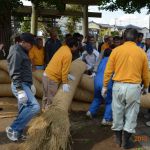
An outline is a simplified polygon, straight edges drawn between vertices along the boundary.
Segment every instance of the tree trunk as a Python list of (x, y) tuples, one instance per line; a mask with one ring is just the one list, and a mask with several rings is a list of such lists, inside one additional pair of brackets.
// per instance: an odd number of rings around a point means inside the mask
[(5, 56), (0, 57), (0, 59), (2, 59), (6, 58), (6, 57), (8, 53), (11, 42), (10, 43), (11, 31), (11, 8), (10, 1), (6, 1), (2, 4), (1, 4), (3, 8), (3, 10), (1, 10), (0, 17), (0, 43), (3, 43), (5, 47), (4, 47), (6, 52), (6, 56), (4, 57)]
[(37, 19), (38, 21), (37, 10), (36, 6), (33, 2), (32, 4), (32, 8), (31, 21), (31, 33), (35, 35), (37, 35), (37, 23), (38, 25)]

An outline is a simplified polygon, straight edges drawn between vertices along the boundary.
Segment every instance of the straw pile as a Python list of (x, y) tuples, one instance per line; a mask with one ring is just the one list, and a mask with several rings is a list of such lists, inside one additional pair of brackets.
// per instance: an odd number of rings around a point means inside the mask
[(72, 62), (71, 71), (70, 69), (71, 73), (75, 76), (76, 80), (74, 81), (69, 81), (69, 86), (70, 84), (71, 88), (70, 92), (66, 93), (65, 94), (62, 90), (62, 86), (59, 87), (58, 91), (53, 99), (53, 102), (49, 109), (49, 110), (44, 113), (33, 122), (29, 131), (30, 138), (22, 145), (20, 149), (29, 150), (59, 150), (63, 150), (70, 149), (70, 129), (70, 124), (68, 114), (68, 110), (72, 101), (75, 92), (78, 84), (82, 75), (86, 68), (85, 64), (80, 62), (79, 60)]

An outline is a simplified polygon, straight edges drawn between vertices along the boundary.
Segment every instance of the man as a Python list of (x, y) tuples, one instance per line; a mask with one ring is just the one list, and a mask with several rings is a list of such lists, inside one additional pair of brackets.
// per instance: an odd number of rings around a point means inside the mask
[(147, 55), (149, 64), (149, 69), (150, 67), (150, 33), (147, 33), (146, 35), (145, 44), (143, 49), (144, 49)]
[[(104, 56), (101, 61), (98, 67), (96, 75), (94, 79), (94, 98), (87, 113), (86, 114), (87, 116), (91, 118), (95, 116), (96, 116), (96, 115), (98, 111), (100, 106), (103, 99), (102, 94), (101, 96), (101, 92), (103, 85), (103, 81), (104, 73), (106, 66), (107, 63), (110, 55), (112, 51), (111, 49), (106, 49), (104, 52)], [(111, 106), (112, 100), (112, 87), (113, 83), (111, 79), (108, 86), (107, 95), (105, 98), (105, 109), (102, 122), (101, 121), (102, 125), (112, 125), (112, 110)]]
[(33, 46), (29, 53), (29, 57), (32, 63), (32, 68), (36, 70), (44, 70), (44, 52), (43, 43), (43, 39), (38, 37), (38, 38), (35, 39), (36, 43), (37, 44)]
[(63, 91), (65, 92), (69, 92), (70, 88), (69, 84), (68, 83), (68, 75), (72, 59), (72, 53), (76, 51), (78, 47), (78, 41), (75, 40), (77, 39), (71, 38), (70, 38), (66, 40), (66, 44), (60, 47), (57, 52), (56, 52), (51, 60), (47, 66), (44, 72), (42, 82), (43, 80), (43, 102), (42, 100), (43, 105), (42, 109), (43, 111), (47, 110), (52, 102), (52, 99), (55, 95), (57, 91), (59, 84), (62, 83), (63, 85)]
[(138, 33), (137, 30), (133, 29), (127, 29), (124, 34), (125, 43), (122, 45), (118, 47), (113, 50), (108, 61), (104, 75), (104, 80), (102, 92), (102, 96), (105, 96), (107, 89), (108, 83), (111, 78), (112, 74), (114, 74), (113, 77), (114, 82), (113, 87), (113, 93), (112, 91), (113, 97), (112, 103), (113, 119), (113, 124), (112, 128), (115, 132), (116, 138), (116, 142), (120, 147), (122, 144), (122, 131), (124, 132), (123, 143), (123, 145), (124, 149), (128, 149), (133, 147), (135, 145), (130, 140), (132, 133), (135, 133), (135, 128), (137, 124), (137, 116), (139, 112), (140, 103), (141, 89), (141, 83), (143, 83), (143, 86), (142, 93), (147, 95), (149, 83), (148, 72), (148, 62), (147, 57), (145, 53), (141, 48), (136, 45), (136, 41)]
[(6, 58), (6, 53), (4, 49), (4, 44), (0, 42), (0, 60), (2, 60)]
[(110, 47), (109, 42), (110, 42), (110, 38), (109, 40), (110, 36), (106, 35), (104, 37), (104, 42), (102, 46), (101, 47), (101, 52), (102, 52), (106, 49)]
[(28, 53), (30, 49), (31, 49), (33, 45), (34, 39), (33, 35), (29, 33), (22, 33), (20, 36), (20, 41), (19, 43), (12, 46), (10, 48), (9, 54), (7, 58), (9, 71), (12, 83), (11, 86), (13, 94), (15, 95), (18, 100), (18, 104), (19, 112), (17, 117), (14, 121), (10, 126), (6, 128), (7, 137), (12, 141), (16, 141), (20, 138), (22, 138), (22, 134), (25, 127), (30, 120), (39, 112), (40, 108), (40, 107), (31, 90), (32, 80), (31, 62), (30, 61), (28, 57)]
[(142, 48), (144, 47), (144, 44), (142, 42), (144, 34), (142, 33), (138, 33), (137, 43), (137, 47), (138, 46)]
[(99, 56), (99, 52), (97, 50), (93, 49), (93, 48), (91, 43), (87, 43), (85, 46), (85, 51), (83, 52), (81, 58), (80, 56), (81, 60), (82, 60), (86, 63), (87, 67), (86, 73), (90, 75), (92, 74), (93, 70), (95, 65), (98, 60)]
[(45, 44), (45, 59), (46, 67), (47, 65), (57, 50), (60, 48), (61, 44), (60, 40), (58, 40), (57, 33), (54, 29), (50, 31), (50, 39), (49, 37)]
[(74, 40), (75, 38), (78, 43), (78, 49), (74, 52), (72, 56), (72, 60), (74, 60), (78, 59), (81, 55), (84, 49), (83, 50), (82, 41), (81, 35), (82, 36), (80, 33), (74, 33), (73, 36)]
[[(149, 68), (150, 70), (150, 33), (147, 33), (146, 35), (144, 48), (142, 49), (144, 49), (146, 53), (148, 58)], [(150, 108), (149, 110), (148, 108), (148, 114), (144, 115), (145, 118), (149, 119)], [(147, 124), (146, 125), (150, 127), (150, 121), (149, 121), (145, 123)], [(150, 92), (150, 88), (149, 86), (149, 90)]]

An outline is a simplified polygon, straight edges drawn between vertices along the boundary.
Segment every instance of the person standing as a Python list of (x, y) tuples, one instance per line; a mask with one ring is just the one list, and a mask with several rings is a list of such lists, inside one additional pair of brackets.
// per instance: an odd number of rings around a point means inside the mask
[(44, 70), (44, 52), (43, 43), (43, 39), (38, 37), (39, 38), (34, 39), (36, 40), (36, 45), (33, 46), (29, 53), (29, 57), (32, 63), (32, 68), (36, 70)]
[(4, 48), (4, 44), (0, 42), (0, 60), (2, 60), (6, 58), (6, 53)]
[(68, 75), (70, 67), (72, 60), (72, 53), (76, 51), (78, 47), (78, 41), (75, 40), (77, 39), (71, 38), (70, 38), (66, 40), (66, 44), (60, 47), (57, 52), (56, 52), (44, 71), (42, 80), (43, 86), (43, 95), (42, 106), (42, 110), (44, 111), (48, 109), (52, 102), (52, 99), (55, 95), (58, 89), (59, 84), (61, 84), (62, 82), (63, 86), (62, 87), (64, 92), (69, 92), (70, 88), (69, 84), (68, 83)]
[(60, 48), (61, 44), (61, 41), (58, 39), (57, 34), (57, 33), (54, 29), (50, 31), (50, 38), (48, 38), (45, 44), (45, 61), (46, 67), (47, 65), (52, 58), (56, 51)]
[(87, 43), (85, 46), (85, 51), (83, 52), (81, 57), (80, 58), (81, 60), (85, 62), (87, 66), (86, 73), (90, 75), (92, 74), (93, 70), (95, 65), (98, 60), (99, 56), (99, 52), (97, 50), (93, 49), (92, 45), (90, 44), (92, 43)]
[(7, 137), (11, 140), (13, 141), (17, 141), (18, 139), (22, 137), (23, 131), (29, 121), (39, 112), (40, 108), (40, 107), (31, 89), (31, 87), (33, 83), (32, 78), (31, 63), (28, 56), (28, 52), (29, 52), (33, 45), (34, 39), (33, 35), (29, 33), (23, 33), (20, 35), (20, 39), (19, 43), (12, 46), (10, 48), (8, 58), (7, 56), (9, 74), (11, 78), (12, 83), (11, 84), (12, 91), (15, 96), (18, 100), (18, 107), (19, 111), (17, 117), (10, 126), (6, 128)]
[(137, 43), (137, 47), (138, 46), (142, 48), (144, 48), (144, 44), (142, 42), (144, 34), (142, 33), (138, 33)]
[(86, 114), (87, 116), (91, 118), (95, 116), (96, 116), (97, 113), (101, 104), (103, 99), (105, 99), (105, 110), (102, 122), (103, 125), (112, 125), (112, 110), (111, 106), (112, 100), (112, 87), (113, 83), (111, 79), (108, 85), (108, 88), (106, 97), (104, 98), (102, 97), (101, 92), (103, 85), (104, 72), (110, 55), (112, 51), (111, 49), (106, 49), (104, 52), (104, 56), (101, 61), (98, 67), (96, 75), (94, 79), (94, 98), (87, 113)]
[(136, 41), (138, 34), (137, 30), (135, 29), (130, 28), (125, 30), (124, 35), (125, 42), (123, 45), (119, 46), (113, 50), (109, 58), (104, 75), (104, 79), (102, 91), (102, 96), (105, 96), (107, 89), (108, 83), (111, 78), (112, 74), (114, 74), (113, 77), (114, 82), (113, 87), (112, 93), (113, 97), (112, 103), (113, 119), (113, 123), (112, 128), (115, 132), (116, 138), (116, 142), (120, 147), (122, 144), (122, 132), (124, 133), (123, 136), (123, 147), (124, 149), (128, 149), (134, 147), (134, 143), (130, 140), (131, 135), (135, 132), (135, 128), (137, 124), (137, 116), (139, 112), (140, 103), (141, 89), (141, 83), (143, 83), (142, 94), (147, 94), (148, 92), (149, 81), (148, 72), (148, 62), (147, 57), (145, 53), (141, 48), (136, 45)]

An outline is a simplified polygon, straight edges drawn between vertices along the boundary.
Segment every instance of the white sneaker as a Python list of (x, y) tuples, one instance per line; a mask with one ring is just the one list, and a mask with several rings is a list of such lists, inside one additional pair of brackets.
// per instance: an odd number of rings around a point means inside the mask
[(105, 119), (103, 119), (101, 123), (103, 125), (112, 125), (112, 121), (108, 121)]
[(11, 127), (7, 127), (6, 129), (7, 137), (12, 141), (18, 141), (18, 133), (14, 131)]
[(146, 124), (149, 128), (150, 126), (150, 121), (146, 122)]
[(93, 118), (91, 112), (89, 111), (87, 111), (86, 116), (91, 119)]

